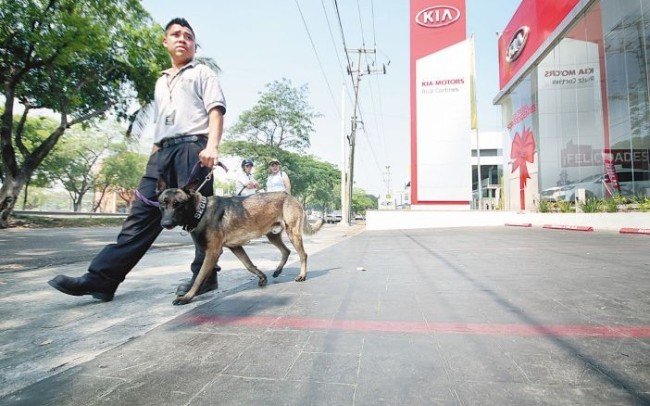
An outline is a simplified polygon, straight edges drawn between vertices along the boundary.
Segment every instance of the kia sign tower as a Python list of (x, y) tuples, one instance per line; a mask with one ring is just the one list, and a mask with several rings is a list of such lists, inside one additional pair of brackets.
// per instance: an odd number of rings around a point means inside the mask
[(411, 201), (413, 209), (429, 209), (454, 210), (470, 208), (472, 188), (471, 157), (471, 112), (470, 94), (471, 48), (466, 36), (465, 0), (432, 1), (428, 0), (410, 0), (410, 49), (411, 131)]

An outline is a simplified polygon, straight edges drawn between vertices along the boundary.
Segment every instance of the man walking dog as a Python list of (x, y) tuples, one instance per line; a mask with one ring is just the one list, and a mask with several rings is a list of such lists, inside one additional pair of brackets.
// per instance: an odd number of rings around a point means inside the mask
[[(195, 34), (189, 23), (184, 18), (175, 18), (166, 25), (163, 43), (171, 57), (171, 67), (163, 72), (155, 87), (155, 136), (152, 152), (136, 193), (142, 197), (135, 201), (115, 244), (106, 245), (92, 261), (87, 273), (79, 277), (57, 276), (47, 283), (63, 293), (75, 296), (90, 295), (103, 301), (112, 300), (117, 287), (143, 256), (162, 230), (160, 223), (161, 213), (153, 204), (156, 199), (156, 183), (161, 175), (169, 185), (181, 187), (193, 180), (203, 180), (218, 162), (218, 148), (223, 132), (223, 116), (226, 111), (226, 102), (217, 76), (210, 68), (194, 60), (196, 49)], [(205, 252), (195, 243), (195, 257), (191, 265), (193, 276), (192, 281), (180, 284), (176, 295), (183, 295), (189, 291), (205, 257)], [(197, 293), (204, 293), (217, 287), (216, 267)], [(207, 182), (200, 192), (205, 195), (213, 195), (212, 182)]]

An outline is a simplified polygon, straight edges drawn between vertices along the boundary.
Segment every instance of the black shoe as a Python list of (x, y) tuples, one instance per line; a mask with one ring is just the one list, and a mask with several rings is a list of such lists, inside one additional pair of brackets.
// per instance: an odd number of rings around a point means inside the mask
[[(219, 267), (208, 279), (204, 281), (196, 295), (196, 296), (201, 295), (210, 291), (214, 290), (218, 288), (218, 284), (216, 272), (221, 269)], [(196, 275), (194, 275), (190, 281), (183, 282), (177, 287), (176, 294), (178, 296), (184, 296), (192, 287), (195, 281)]]
[(91, 273), (87, 273), (79, 277), (70, 277), (63, 275), (59, 275), (47, 282), (48, 284), (63, 293), (74, 296), (90, 295), (94, 298), (107, 302), (112, 300), (119, 283), (108, 279), (99, 274)]

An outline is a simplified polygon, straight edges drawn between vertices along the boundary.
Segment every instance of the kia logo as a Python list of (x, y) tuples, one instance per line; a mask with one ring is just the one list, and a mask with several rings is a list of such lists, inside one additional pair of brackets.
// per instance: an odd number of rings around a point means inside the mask
[(422, 10), (415, 16), (415, 22), (419, 25), (428, 28), (440, 28), (452, 24), (460, 18), (460, 12), (457, 8), (449, 6), (432, 6)]
[(506, 62), (511, 63), (515, 61), (521, 54), (526, 44), (529, 34), (529, 27), (523, 26), (517, 30), (511, 39), (505, 52), (505, 56)]

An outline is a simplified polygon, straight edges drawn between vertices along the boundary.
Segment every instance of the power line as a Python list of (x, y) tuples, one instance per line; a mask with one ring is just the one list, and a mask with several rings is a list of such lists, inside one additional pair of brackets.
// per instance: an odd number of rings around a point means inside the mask
[(375, 1), (371, 0), (371, 14), (372, 28), (373, 44), (373, 48), (377, 49), (376, 48), (376, 34), (375, 25), (374, 6), (374, 2)]
[[(389, 161), (389, 157), (385, 133), (384, 130), (382, 98), (381, 95), (381, 88), (379, 85), (379, 80), (376, 76), (373, 81), (377, 87), (377, 102), (379, 106), (379, 111), (377, 115), (377, 109), (375, 105), (375, 98), (374, 94), (371, 83), (371, 96), (373, 103), (373, 109), (375, 112), (375, 123), (380, 140), (383, 147), (383, 152), (387, 163)], [(373, 47), (376, 51), (377, 47), (375, 24), (374, 5), (374, 1), (370, 0), (371, 12)], [(375, 53), (375, 62), (377, 61)]]
[(369, 74), (385, 73), (385, 67), (383, 72), (372, 70), (367, 66), (367, 72), (361, 70), (361, 56), (368, 53), (373, 54), (377, 51), (363, 48), (359, 49), (346, 49), (346, 53), (358, 53), (358, 62), (355, 73), (351, 70), (347, 71), (351, 76), (354, 87), (354, 99), (351, 122), (351, 130), (349, 138), (349, 154), (348, 163), (349, 167), (347, 179), (348, 205), (345, 215), (347, 224), (351, 225), (352, 221), (352, 217), (351, 213), (354, 177), (354, 163), (356, 139), (356, 132), (358, 123), (357, 116), (359, 97), (359, 86), (361, 78), (364, 74), (371, 75)]
[[(321, 0), (321, 4), (323, 9), (323, 13), (325, 17), (327, 23), (327, 27), (329, 32), (330, 38), (334, 52), (338, 62), (338, 66), (342, 68), (343, 64), (340, 58), (339, 53), (337, 50), (336, 43), (331, 27), (331, 23), (323, 0)], [(340, 74), (342, 79), (342, 83), (346, 83), (346, 76), (343, 70), (339, 69)], [(352, 100), (349, 88), (345, 86), (346, 93), (350, 102)]]
[[(338, 5), (337, 0), (333, 0), (335, 8), (340, 31), (342, 39), (343, 47), (346, 56), (347, 64), (347, 71), (350, 72), (352, 71), (352, 64), (351, 64), (349, 56), (347, 52), (347, 48), (342, 22)], [(355, 81), (351, 80), (353, 88), (354, 88), (354, 82)]]
[[(375, 62), (370, 63), (368, 59), (368, 54), (376, 55), (376, 49), (369, 50), (365, 48), (365, 40), (359, 0), (357, 0), (357, 5), (359, 20), (359, 24), (361, 28), (362, 41), (364, 45), (361, 49), (353, 50), (348, 50), (340, 11), (337, 0), (333, 0), (342, 41), (347, 63), (346, 70), (351, 79), (352, 86), (354, 93), (350, 134), (348, 138), (349, 147), (347, 165), (349, 165), (346, 181), (347, 184), (345, 188), (347, 196), (342, 197), (342, 201), (347, 203), (347, 207), (342, 206), (348, 224), (351, 224), (351, 206), (354, 178), (354, 153), (356, 138), (357, 126), (360, 124), (368, 143), (368, 147), (379, 173), (382, 171), (382, 166), (377, 159), (377, 155), (365, 129), (361, 103), (359, 96), (359, 82), (362, 75), (378, 73), (375, 69), (371, 70), (370, 65), (375, 66)], [(353, 69), (353, 65), (350, 58), (349, 52), (354, 52), (358, 53), (358, 63), (356, 67), (356, 73)], [(366, 69), (361, 69), (362, 56), (366, 63)], [(375, 98), (370, 87), (371, 99), (374, 107)], [(374, 9), (373, 12), (373, 41), (375, 41), (374, 28)], [(374, 109), (376, 116), (381, 116), (376, 113), (376, 106)], [(383, 67), (383, 73), (385, 73), (385, 64)]]
[(362, 19), (361, 15), (361, 11), (360, 7), (359, 0), (357, 0), (357, 6), (359, 21), (359, 25), (361, 33), (362, 44), (362, 48), (365, 48), (366, 45), (365, 42), (364, 32)]
[[(388, 151), (387, 151), (384, 133), (379, 128), (378, 124), (382, 117), (381, 113), (377, 113), (377, 103), (381, 104), (381, 92), (379, 91), (376, 99), (371, 80), (369, 89), (371, 102), (371, 108), (376, 118), (374, 121), (378, 136), (383, 147), (383, 151), (387, 162)], [(373, 44), (373, 50), (376, 51), (376, 37), (374, 11), (374, 4), (371, 0), (371, 21)], [(364, 134), (368, 140), (369, 147), (378, 170), (381, 170), (381, 165), (373, 148), (373, 144), (370, 140), (369, 135), (364, 126)], [(363, 27), (362, 14), (360, 9), (359, 0), (357, 0), (357, 5), (363, 48), (365, 48), (365, 31)], [(365, 53), (364, 58), (366, 62), (368, 73), (370, 73), (370, 66), (376, 67), (376, 53), (373, 53), (372, 63), (369, 59), (369, 53)], [(364, 120), (360, 110), (361, 121), (363, 124)], [(378, 81), (376, 77), (375, 79), (379, 90)]]
[(339, 107), (335, 98), (331, 87), (322, 65), (320, 58), (314, 43), (300, 6), (298, 0), (294, 0), (297, 7), (303, 23), (304, 27), (306, 31), (311, 45), (317, 60), (320, 69), (328, 89), (339, 118), (341, 118), (343, 113), (339, 109)]
[[(377, 127), (378, 134), (383, 148), (383, 155), (387, 163), (389, 160), (389, 151), (388, 151), (384, 123), (384, 117), (381, 87), (379, 83), (379, 78), (375, 76), (373, 81), (376, 87), (377, 94), (377, 98), (378, 112), (375, 117), (375, 123)], [(377, 108), (375, 110), (377, 113)], [(372, 83), (371, 88), (372, 90)]]

